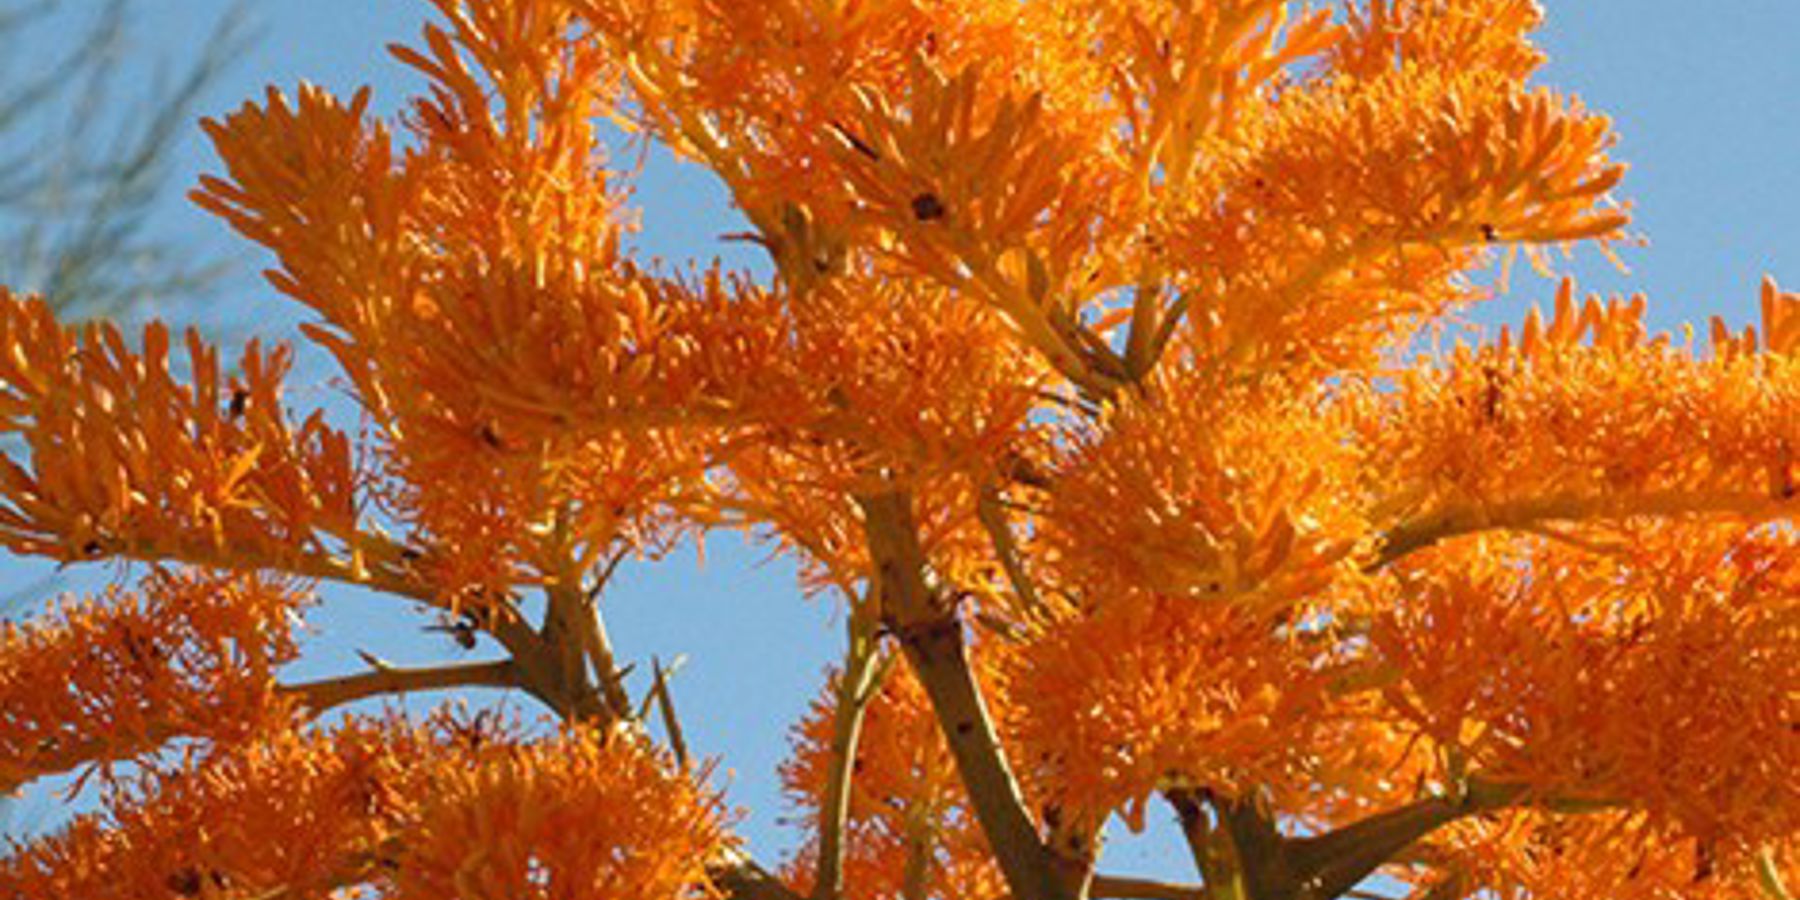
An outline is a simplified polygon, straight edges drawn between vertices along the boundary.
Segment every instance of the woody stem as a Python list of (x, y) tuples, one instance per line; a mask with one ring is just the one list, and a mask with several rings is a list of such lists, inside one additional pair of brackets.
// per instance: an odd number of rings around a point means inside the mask
[(875, 588), (883, 621), (898, 638), (908, 662), (926, 692), (980, 822), (1014, 896), (1020, 900), (1080, 900), (1088, 872), (1086, 860), (1060, 858), (1041, 838), (1008, 763), (971, 667), (961, 623), (952, 602), (925, 582), (926, 562), (913, 519), (909, 494), (895, 492), (858, 498), (875, 572)]

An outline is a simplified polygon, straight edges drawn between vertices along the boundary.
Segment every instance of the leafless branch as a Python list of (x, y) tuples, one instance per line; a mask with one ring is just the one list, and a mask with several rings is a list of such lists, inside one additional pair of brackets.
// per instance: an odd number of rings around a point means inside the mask
[(313, 713), (318, 714), (338, 706), (373, 696), (462, 687), (489, 687), (512, 688), (521, 686), (518, 667), (510, 660), (464, 663), (427, 667), (398, 667), (371, 656), (364, 655), (371, 668), (365, 672), (280, 687), (281, 692), (296, 698)]
[(1147, 879), (1119, 876), (1097, 875), (1091, 882), (1089, 894), (1091, 898), (1115, 898), (1119, 900), (1204, 900), (1206, 894), (1203, 887), (1174, 884)]
[(678, 762), (685, 767), (690, 761), (688, 749), (680, 722), (675, 710), (669, 686), (669, 679), (674, 669), (663, 669), (659, 660), (652, 657), (653, 679), (651, 694), (655, 699), (660, 711), (661, 718), (670, 746)]

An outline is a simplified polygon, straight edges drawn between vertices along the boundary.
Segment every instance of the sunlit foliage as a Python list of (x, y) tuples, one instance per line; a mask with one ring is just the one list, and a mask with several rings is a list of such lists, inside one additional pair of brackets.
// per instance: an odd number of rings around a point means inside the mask
[[(434, 0), (436, 23), (395, 55), (428, 83), (392, 122), (371, 114), (371, 94), (277, 89), (204, 126), (221, 160), (192, 197), (273, 256), (270, 283), (310, 312), (303, 334), (337, 362), (359, 425), (284, 405), (291, 350), (250, 344), (232, 369), (204, 342), (63, 325), (38, 301), (0, 294), (0, 426), (23, 448), (0, 467), (0, 544), (67, 563), (124, 558), (149, 565), (143, 588), (61, 603), (0, 641), (0, 783), (76, 768), (100, 774), (106, 809), (13, 852), (0, 885), (22, 896), (609, 898), (1166, 898), (1328, 900), (1356, 889), (1419, 899), (1790, 895), (1800, 814), (1800, 551), (1790, 519), (1800, 477), (1800, 299), (1766, 280), (1759, 326), (1653, 334), (1643, 298), (1579, 298), (1572, 280), (1514, 330), (1456, 334), (1453, 319), (1486, 296), (1479, 273), (1517, 253), (1551, 271), (1550, 247), (1606, 253), (1627, 224), (1609, 121), (1535, 82), (1539, 9), (1527, 0), (1371, 0), (1328, 6), (1268, 0)], [(800, 851), (770, 874), (737, 846), (703, 760), (689, 758), (666, 669), (610, 642), (599, 612), (612, 573), (724, 528), (749, 531), (801, 563), (802, 589), (840, 603), (847, 653), (794, 733), (782, 781), (804, 828)], [(298, 681), (276, 670), (297, 656), (293, 630), (320, 580), (366, 586), (422, 609), (466, 648), (490, 639), (504, 655)], [(633, 154), (653, 142), (718, 175), (770, 259), (770, 275), (646, 262), (630, 253)], [(513, 687), (542, 705), (543, 723), (439, 712), (421, 725), (337, 708), (368, 697), (452, 687)], [(1104, 824), (1136, 831), (1166, 802), (1193, 850), (1196, 887), (1109, 875)]]

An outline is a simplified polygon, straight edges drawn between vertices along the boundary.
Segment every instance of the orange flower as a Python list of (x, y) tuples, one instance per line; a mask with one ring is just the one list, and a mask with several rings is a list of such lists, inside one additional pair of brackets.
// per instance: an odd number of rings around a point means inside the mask
[(1800, 795), (1784, 763), (1800, 752), (1800, 632), (1793, 627), (1800, 591), (1792, 570), (1799, 548), (1790, 529), (1747, 529), (1736, 524), (1680, 523), (1583, 532), (1615, 549), (1603, 555), (1541, 542), (1509, 548), (1502, 542), (1470, 538), (1425, 553), (1403, 573), (1394, 608), (1376, 618), (1373, 645), (1402, 678), (1386, 695), (1421, 731), (1494, 781), (1522, 784), (1543, 797), (1605, 801), (1644, 811), (1656, 827), (1722, 847), (1754, 847), (1800, 829)]
[(266, 353), (252, 341), (241, 359), (242, 378), (222, 379), (218, 354), (191, 331), (186, 336), (191, 386), (178, 383), (171, 371), (169, 331), (158, 323), (144, 329), (142, 353), (130, 351), (117, 328), (104, 323), (75, 328), (59, 325), (43, 302), (19, 300), (0, 287), (0, 433), (18, 434), (30, 453), (30, 469), (0, 457), (0, 546), (70, 562), (116, 556), (216, 564), (307, 565), (321, 562), (326, 541), (348, 538), (355, 527), (354, 474), (347, 437), (313, 414), (295, 429), (281, 404), (281, 382), (292, 361), (287, 347)]
[(159, 571), (145, 578), (138, 593), (110, 590), (101, 598), (57, 601), (43, 619), (0, 623), (0, 785), (1, 793), (43, 774), (67, 770), (85, 762), (109, 763), (149, 753), (175, 737), (202, 737), (219, 744), (231, 744), (286, 720), (287, 706), (275, 693), (274, 668), (298, 656), (291, 631), (299, 608), (311, 601), (308, 590), (265, 577), (184, 571)]
[(1353, 573), (1345, 559), (1365, 529), (1344, 491), (1352, 460), (1336, 419), (1322, 401), (1310, 401), (1279, 381), (1256, 387), (1234, 385), (1203, 371), (1172, 367), (1140, 395), (1126, 398), (1061, 460), (1045, 518), (1047, 541), (1056, 551), (1048, 566), (1084, 607), (1099, 608), (1145, 593), (1258, 604), (1291, 604), (1340, 575)]
[(1330, 673), (1313, 665), (1308, 653), (1276, 632), (1267, 618), (1225, 605), (1181, 598), (1159, 598), (1103, 608), (1096, 614), (1051, 627), (1008, 654), (1005, 669), (1006, 722), (1034, 781), (1070, 814), (1097, 822), (1120, 810), (1134, 829), (1141, 829), (1148, 799), (1160, 789), (1203, 786), (1230, 797), (1251, 796), (1255, 785), (1292, 782), (1291, 773), (1308, 768), (1308, 754), (1329, 723), (1326, 692)]
[(706, 890), (705, 864), (724, 849), (717, 801), (631, 737), (576, 730), (531, 742), (482, 722), (441, 715), (428, 727), (353, 719), (329, 733), (282, 732), (218, 757), (159, 772), (109, 800), (106, 815), (85, 815), (55, 835), (24, 846), (0, 865), (0, 891), (33, 897), (258, 896), (280, 889), (307, 896), (362, 883), (385, 897), (556, 897), (678, 900)]
[(1549, 323), (1533, 310), (1515, 342), (1509, 329), (1496, 342), (1473, 350), (1459, 347), (1447, 364), (1423, 362), (1400, 376), (1398, 390), (1370, 396), (1357, 424), (1378, 522), (1390, 528), (1388, 543), (1404, 546), (1477, 527), (1529, 525), (1546, 520), (1712, 512), (1769, 515), (1788, 509), (1799, 485), (1800, 364), (1788, 353), (1795, 300), (1764, 286), (1768, 352), (1757, 352), (1754, 332), (1738, 340), (1720, 331), (1712, 358), (1646, 333), (1643, 299), (1575, 302), (1572, 282), (1563, 283)]
[[(1662, 831), (1641, 817), (1628, 813), (1601, 813), (1582, 816), (1553, 816), (1533, 811), (1515, 811), (1489, 819), (1460, 822), (1432, 841), (1431, 854), (1439, 860), (1437, 875), (1402, 874), (1422, 885), (1415, 897), (1448, 877), (1469, 888), (1479, 884), (1505, 900), (1520, 900), (1552, 893), (1575, 900), (1661, 900), (1678, 897), (1700, 900), (1769, 900), (1751, 857)], [(1790, 871), (1800, 849), (1791, 842), (1773, 850), (1777, 871)]]

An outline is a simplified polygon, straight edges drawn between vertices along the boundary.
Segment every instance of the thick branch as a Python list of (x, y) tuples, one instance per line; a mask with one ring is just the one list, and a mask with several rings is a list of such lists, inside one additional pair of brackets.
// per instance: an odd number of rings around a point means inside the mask
[(1286, 854), (1289, 841), (1277, 832), (1273, 820), (1250, 799), (1223, 799), (1206, 790), (1176, 789), (1165, 792), (1165, 797), (1176, 810), (1185, 839), (1206, 883), (1206, 894), (1215, 900), (1285, 900), (1296, 896), (1297, 879)]
[(1519, 786), (1475, 783), (1460, 798), (1440, 797), (1427, 798), (1396, 809), (1380, 813), (1319, 836), (1290, 841), (1290, 856), (1314, 897), (1334, 897), (1343, 894), (1391, 860), (1399, 852), (1436, 829), (1466, 816), (1510, 806), (1525, 795)]
[(1118, 876), (1096, 875), (1091, 883), (1090, 896), (1094, 898), (1116, 898), (1120, 900), (1204, 900), (1206, 893), (1202, 887), (1173, 884), (1147, 879)]
[[(1473, 780), (1461, 797), (1432, 797), (1390, 810), (1315, 837), (1291, 838), (1277, 833), (1273, 821), (1250, 801), (1220, 799), (1205, 791), (1171, 790), (1165, 794), (1180, 817), (1183, 832), (1206, 881), (1208, 897), (1230, 900), (1326, 900), (1344, 895), (1416, 841), (1444, 825), (1470, 815), (1511, 806), (1527, 796), (1523, 787)], [(1207, 815), (1208, 806), (1215, 812), (1216, 824)]]
[(373, 696), (431, 690), (476, 686), (510, 688), (521, 686), (520, 674), (512, 659), (417, 668), (392, 666), (370, 656), (371, 669), (360, 673), (281, 687), (280, 692), (295, 697), (315, 715), (337, 706)]
[(1063, 860), (1043, 843), (1008, 764), (970, 666), (962, 627), (952, 603), (925, 583), (925, 560), (912, 516), (909, 495), (894, 493), (858, 499), (876, 572), (876, 592), (883, 621), (898, 636), (906, 656), (928, 696), (980, 822), (1009, 885), (1018, 900), (1075, 900), (1080, 897), (1087, 864), (1081, 860)]

